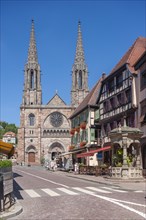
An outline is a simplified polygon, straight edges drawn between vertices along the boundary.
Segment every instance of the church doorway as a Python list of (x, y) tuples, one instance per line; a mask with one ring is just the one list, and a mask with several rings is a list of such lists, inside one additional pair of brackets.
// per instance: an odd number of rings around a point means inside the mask
[(28, 155), (28, 162), (31, 162), (29, 163), (33, 162), (34, 164), (35, 160), (35, 153), (33, 152), (29, 152)]
[(50, 155), (51, 153), (51, 160), (55, 160), (58, 156), (60, 154), (64, 152), (65, 152), (64, 148), (61, 143), (57, 142), (55, 142), (50, 146), (49, 151)]
[(51, 160), (53, 160), (58, 157), (59, 153), (60, 154), (62, 153), (57, 151), (56, 152), (52, 152), (51, 156)]

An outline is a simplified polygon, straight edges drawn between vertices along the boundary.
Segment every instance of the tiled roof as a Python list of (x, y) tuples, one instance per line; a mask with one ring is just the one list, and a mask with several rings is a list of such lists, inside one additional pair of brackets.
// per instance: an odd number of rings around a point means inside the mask
[(9, 131), (10, 132), (6, 132), (3, 136), (3, 137), (8, 136), (16, 137), (15, 136), (17, 135), (13, 132)]
[(131, 71), (134, 71), (134, 65), (138, 59), (139, 59), (146, 49), (146, 38), (142, 37), (138, 37), (134, 43), (125, 54), (113, 69), (110, 74), (114, 73), (116, 71), (120, 68), (125, 64), (128, 64)]
[(78, 114), (83, 110), (89, 105), (95, 105), (99, 95), (100, 91), (101, 85), (103, 78), (101, 77), (96, 84), (89, 93), (80, 104), (75, 110), (71, 116), (69, 117), (71, 118), (75, 117)]

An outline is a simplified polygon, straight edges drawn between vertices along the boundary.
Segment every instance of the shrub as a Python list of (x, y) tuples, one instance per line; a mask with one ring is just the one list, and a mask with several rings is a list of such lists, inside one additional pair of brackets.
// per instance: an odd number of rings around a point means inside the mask
[(0, 168), (7, 167), (12, 167), (12, 161), (10, 160), (0, 160)]

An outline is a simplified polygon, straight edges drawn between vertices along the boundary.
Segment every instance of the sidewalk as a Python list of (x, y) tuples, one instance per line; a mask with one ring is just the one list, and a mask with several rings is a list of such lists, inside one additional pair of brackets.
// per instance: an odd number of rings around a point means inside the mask
[(22, 206), (21, 206), (17, 200), (16, 200), (15, 204), (9, 209), (1, 213), (0, 214), (0, 219), (4, 220), (7, 219), (14, 217), (20, 214), (23, 210)]
[[(85, 181), (97, 183), (109, 186), (114, 186), (119, 187), (126, 190), (133, 191), (144, 191), (146, 194), (146, 179), (136, 180), (137, 179), (131, 180), (119, 180), (113, 179), (108, 176), (96, 176), (92, 175), (76, 174), (73, 172), (69, 172), (56, 170), (55, 172), (47, 170), (45, 171), (48, 172), (52, 172), (57, 175), (66, 176), (72, 178), (80, 179)], [(20, 214), (23, 210), (22, 206), (21, 206), (17, 200), (16, 200), (15, 204), (7, 211), (0, 213), (0, 219), (8, 219), (12, 217), (14, 217)], [(41, 169), (45, 170), (45, 168), (43, 167), (38, 167)], [(37, 169), (39, 168), (34, 166), (34, 167), (32, 168)]]
[(139, 180), (135, 179), (131, 180), (122, 180), (112, 179), (111, 177), (107, 176), (96, 176), (92, 175), (76, 174), (73, 172), (69, 173), (71, 172), (59, 171), (55, 171), (55, 173), (57, 173), (61, 175), (65, 175), (72, 178), (75, 178), (91, 182), (93, 182), (106, 185), (113, 186), (117, 186), (123, 189), (125, 189), (133, 191), (139, 191), (141, 190), (146, 191), (146, 179), (143, 179), (145, 178)]
[[(125, 180), (120, 180), (114, 179), (108, 176), (97, 176), (93, 175), (75, 174), (73, 171), (69, 172), (68, 172), (64, 170), (56, 170), (54, 173), (61, 175), (64, 175), (68, 177), (75, 178), (91, 182), (93, 182), (97, 183), (111, 186), (115, 186), (119, 187), (123, 189), (134, 191), (145, 191), (146, 193), (146, 178), (139, 179)], [(33, 167), (34, 169), (38, 169), (37, 165), (35, 168), (35, 166)], [(54, 171), (48, 170), (45, 171), (49, 172), (53, 172)], [(40, 169), (45, 169), (44, 167), (40, 167)]]

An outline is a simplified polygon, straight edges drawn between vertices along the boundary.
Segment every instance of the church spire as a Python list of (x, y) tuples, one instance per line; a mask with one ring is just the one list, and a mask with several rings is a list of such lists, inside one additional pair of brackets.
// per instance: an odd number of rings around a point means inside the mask
[(30, 36), (30, 40), (28, 52), (28, 58), (27, 62), (25, 66), (24, 77), (24, 82), (23, 99), (22, 104), (25, 105), (41, 105), (42, 101), (42, 97), (41, 80), (41, 74), (40, 65), (38, 64), (37, 53), (35, 37), (34, 26), (34, 21), (32, 20), (31, 32)]
[(30, 40), (28, 54), (28, 63), (38, 63), (37, 52), (36, 44), (35, 37), (34, 24), (34, 20), (32, 20), (31, 32), (30, 36)]
[(75, 63), (85, 62), (83, 61), (85, 61), (84, 57), (84, 53), (82, 39), (81, 24), (80, 20), (78, 23), (78, 34), (77, 43), (76, 50), (75, 59)]
[(88, 85), (88, 69), (86, 64), (85, 63), (84, 53), (82, 40), (81, 23), (79, 20), (78, 25), (78, 31), (77, 44), (76, 48), (75, 59), (72, 69), (72, 82), (71, 99), (71, 105), (77, 107), (83, 100), (89, 92)]

